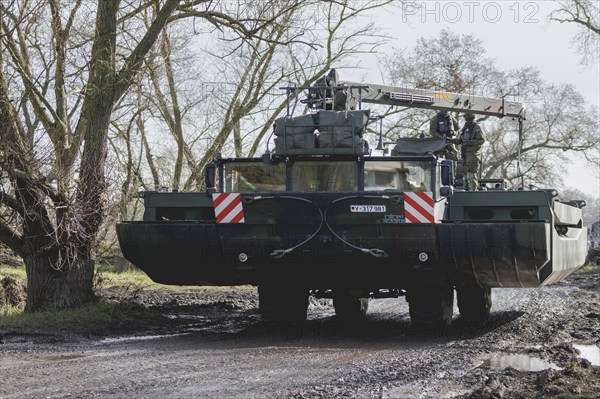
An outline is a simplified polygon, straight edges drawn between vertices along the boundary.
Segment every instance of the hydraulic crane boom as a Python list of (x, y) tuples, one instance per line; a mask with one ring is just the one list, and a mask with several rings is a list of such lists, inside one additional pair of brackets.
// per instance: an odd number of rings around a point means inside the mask
[[(342, 110), (360, 109), (362, 102), (368, 103), (456, 112), (468, 112), (476, 114), (494, 116), (501, 118), (506, 116), (519, 119), (521, 123), (525, 118), (525, 111), (522, 103), (501, 98), (495, 98), (462, 93), (457, 93), (442, 91), (375, 84), (340, 81), (336, 69), (332, 69), (329, 73), (316, 81), (314, 85), (281, 87), (288, 92), (288, 98), (291, 93), (306, 89), (308, 93), (308, 98), (301, 101), (315, 108)], [(288, 105), (288, 115), (290, 110)]]
[(468, 112), (476, 114), (496, 116), (501, 118), (506, 116), (517, 118), (524, 118), (524, 109), (522, 103), (507, 100), (503, 98), (493, 98), (433, 90), (388, 86), (376, 84), (348, 82), (338, 82), (338, 87), (344, 87), (347, 93), (347, 106), (352, 109), (362, 102), (369, 103), (451, 111)]

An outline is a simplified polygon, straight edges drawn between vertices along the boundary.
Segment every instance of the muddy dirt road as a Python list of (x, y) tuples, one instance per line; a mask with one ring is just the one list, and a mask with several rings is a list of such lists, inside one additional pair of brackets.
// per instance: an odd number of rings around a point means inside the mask
[[(101, 337), (83, 338), (69, 333), (45, 335), (4, 332), (0, 349), (0, 398), (308, 398), (455, 398), (600, 397), (600, 367), (582, 359), (574, 346), (586, 351), (586, 357), (594, 363), (600, 360), (600, 274), (577, 274), (560, 284), (540, 289), (515, 290), (511, 289), (494, 290), (491, 322), (484, 327), (462, 324), (455, 313), (455, 321), (447, 334), (441, 336), (425, 334), (411, 329), (405, 299), (372, 300), (368, 317), (356, 325), (339, 324), (328, 301), (312, 301), (308, 321), (303, 327), (264, 326), (259, 321), (255, 288), (247, 287), (231, 290), (214, 288), (184, 291), (147, 290), (136, 295), (137, 303), (160, 310), (172, 322), (155, 328)], [(107, 298), (117, 298), (120, 293), (110, 291), (103, 294)]]

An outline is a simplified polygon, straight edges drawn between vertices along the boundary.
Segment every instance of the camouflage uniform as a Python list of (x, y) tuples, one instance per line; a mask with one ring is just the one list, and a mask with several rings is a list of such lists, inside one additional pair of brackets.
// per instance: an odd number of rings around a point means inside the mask
[(478, 180), (477, 176), (481, 161), (481, 150), (482, 146), (485, 142), (485, 136), (483, 131), (479, 125), (474, 120), (474, 115), (467, 113), (464, 116), (466, 121), (458, 137), (448, 141), (461, 145), (461, 157), (463, 160), (463, 176), (464, 186), (467, 191), (475, 191), (478, 187)]
[[(429, 133), (431, 137), (436, 138), (452, 139), (458, 130), (458, 123), (456, 119), (446, 111), (439, 111), (430, 121), (430, 128)], [(444, 150), (443, 154), (446, 159), (450, 159), (456, 161), (458, 160), (458, 154), (453, 144), (448, 144)]]

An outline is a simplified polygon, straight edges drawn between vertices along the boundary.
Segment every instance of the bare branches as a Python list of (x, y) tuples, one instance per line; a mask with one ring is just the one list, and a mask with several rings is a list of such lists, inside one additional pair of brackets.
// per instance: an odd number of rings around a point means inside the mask
[[(200, 18), (206, 21), (221, 31), (225, 28), (231, 29), (239, 34), (241, 38), (251, 39), (259, 36), (260, 32), (270, 29), (274, 26), (278, 26), (280, 19), (300, 8), (303, 7), (302, 2), (294, 1), (282, 3), (283, 7), (273, 1), (255, 2), (239, 2), (236, 6), (237, 12), (227, 9), (227, 5), (219, 2), (205, 1), (191, 1), (181, 5), (176, 13), (171, 17), (172, 21), (184, 18), (193, 17)], [(256, 11), (256, 15), (252, 17), (244, 15), (241, 11), (253, 6)], [(273, 41), (273, 44), (288, 44), (292, 41), (283, 41), (281, 42)], [(270, 42), (271, 39), (267, 38), (263, 35), (259, 38)], [(205, 9), (198, 9), (202, 5)]]
[(595, 0), (569, 0), (567, 1), (556, 1), (562, 7), (549, 14), (549, 20), (561, 23), (573, 23), (580, 27), (578, 34), (571, 41), (577, 48), (582, 57), (581, 62), (585, 64), (592, 63), (600, 58), (600, 4)]
[(553, 11), (550, 15), (550, 19), (561, 23), (568, 22), (578, 24), (598, 35), (600, 35), (600, 25), (598, 20), (599, 16), (599, 11), (598, 4), (590, 1), (582, 0), (572, 0), (568, 2), (562, 3), (563, 7), (557, 11)]
[(183, 165), (184, 153), (186, 146), (184, 139), (182, 120), (182, 116), (177, 93), (173, 68), (171, 60), (171, 53), (172, 47), (167, 32), (164, 30), (160, 42), (160, 56), (164, 66), (164, 72), (166, 76), (170, 102), (171, 106), (168, 105), (165, 96), (162, 92), (156, 70), (153, 66), (149, 65), (148, 70), (156, 95), (156, 99), (160, 112), (176, 142), (177, 148), (176, 160), (174, 168), (172, 187), (179, 188), (181, 179)]
[[(123, 57), (124, 63), (119, 66), (116, 54), (117, 34), (117, 15), (120, 11), (121, 0), (104, 0), (97, 2), (46, 0), (31, 2), (0, 2), (0, 41), (4, 51), (0, 55), (0, 160), (3, 182), (11, 191), (2, 193), (0, 200), (0, 239), (24, 256), (33, 281), (45, 280), (38, 286), (47, 292), (54, 283), (68, 285), (69, 299), (55, 298), (61, 303), (77, 303), (90, 298), (94, 247), (107, 205), (105, 166), (107, 154), (107, 133), (114, 105), (132, 83), (142, 66), (142, 62), (180, 0), (166, 0), (147, 30), (132, 35), (137, 45)], [(28, 294), (28, 308), (40, 308), (36, 302), (50, 300), (32, 284)], [(89, 14), (80, 13), (82, 9), (96, 3), (95, 26), (89, 24)], [(79, 274), (90, 281), (67, 281), (66, 277)], [(54, 272), (60, 272), (61, 278), (47, 279)], [(18, 215), (11, 219), (6, 215)]]
[[(325, 51), (316, 53), (320, 56), (318, 60), (309, 60), (310, 55), (305, 52), (290, 49), (288, 56), (290, 61), (283, 75), (292, 78), (301, 85), (309, 85), (324, 75), (337, 63), (345, 63), (347, 68), (349, 59), (358, 53), (373, 52), (382, 44), (383, 36), (379, 36), (373, 24), (359, 25), (355, 23), (356, 17), (374, 8), (383, 6), (390, 3), (389, 1), (379, 2), (369, 2), (354, 3), (346, 1), (328, 1), (314, 5), (313, 10), (322, 15), (322, 19), (315, 20), (311, 19), (310, 23), (318, 26), (322, 24), (326, 35), (320, 37)], [(286, 99), (270, 111), (271, 115), (257, 135), (249, 151), (249, 156), (254, 156), (258, 149), (259, 144), (270, 130), (275, 120), (283, 111), (286, 107)], [(352, 4), (359, 4), (361, 7), (352, 7)], [(308, 58), (301, 59), (302, 55)]]
[[(483, 177), (503, 177), (513, 182), (515, 187), (520, 183), (516, 163), (520, 152), (520, 170), (527, 173), (528, 180), (541, 185), (557, 185), (561, 182), (562, 171), (559, 166), (565, 162), (567, 154), (580, 154), (593, 162), (597, 162), (597, 149), (599, 145), (597, 111), (587, 107), (582, 96), (571, 85), (551, 85), (541, 79), (538, 71), (530, 67), (509, 71), (501, 71), (495, 66), (493, 61), (486, 59), (485, 51), (480, 42), (469, 36), (460, 36), (445, 30), (438, 38), (421, 39), (416, 47), (409, 52), (400, 53), (389, 61), (390, 76), (396, 83), (421, 86), (465, 93), (484, 93), (493, 97), (513, 95), (528, 103), (527, 118), (524, 125), (523, 146), (519, 152), (517, 125), (514, 121), (489, 119), (483, 124), (487, 140), (484, 150), (483, 165)], [(433, 115), (425, 112), (409, 112), (416, 117), (412, 125), (418, 125), (418, 120), (426, 121)], [(415, 134), (406, 129), (402, 129), (403, 134)]]
[(54, 93), (56, 104), (56, 117), (55, 124), (61, 124), (61, 132), (55, 135), (64, 138), (68, 137), (66, 133), (68, 129), (67, 110), (65, 95), (66, 48), (67, 39), (77, 10), (81, 4), (81, 0), (77, 1), (71, 13), (66, 27), (63, 30), (59, 6), (56, 0), (49, 0), (52, 18), (52, 27), (54, 42), (54, 47), (56, 55), (56, 64), (54, 78), (55, 82), (54, 87)]
[(115, 86), (115, 100), (121, 97), (132, 83), (139, 72), (144, 58), (148, 53), (156, 41), (161, 31), (167, 23), (170, 16), (180, 1), (181, 0), (167, 0), (163, 6), (158, 12), (144, 36), (138, 43), (136, 47), (127, 58), (121, 70), (118, 74), (118, 80)]
[(24, 253), (24, 245), (23, 240), (21, 235), (16, 232), (10, 227), (4, 223), (5, 222), (0, 221), (0, 241), (6, 245), (18, 255), (23, 257)]
[(17, 44), (9, 33), (9, 28), (5, 23), (2, 26), (4, 34), (2, 38), (2, 42), (13, 62), (16, 69), (24, 83), (27, 91), (27, 95), (35, 111), (37, 116), (47, 130), (52, 131), (54, 122), (57, 118), (54, 108), (47, 100), (43, 94), (39, 90), (35, 83), (35, 79), (32, 75), (27, 51), (22, 52), (25, 44), (23, 42), (25, 41), (23, 32), (17, 27), (19, 41)]
[[(560, 182), (563, 170), (560, 166), (567, 161), (566, 154), (581, 154), (591, 162), (598, 163), (596, 147), (600, 146), (600, 138), (597, 134), (598, 123), (594, 116), (594, 110), (586, 107), (582, 97), (571, 85), (550, 85), (545, 83), (540, 87), (539, 102), (531, 102), (525, 127), (521, 164), (528, 172), (527, 179), (541, 185), (555, 185)], [(504, 165), (514, 165), (518, 151), (514, 132), (513, 139), (507, 138), (507, 133), (513, 131), (507, 120), (495, 125), (491, 125), (485, 166), (486, 176), (491, 177), (503, 169)], [(511, 180), (517, 180), (516, 169), (504, 170), (502, 176)]]
[(420, 88), (437, 89), (454, 92), (468, 93), (494, 86), (497, 74), (491, 73), (493, 61), (485, 56), (485, 50), (480, 40), (471, 35), (457, 35), (448, 30), (443, 30), (438, 37), (426, 38), (420, 38), (412, 51), (402, 51), (387, 60), (391, 72), (390, 77), (393, 82)]

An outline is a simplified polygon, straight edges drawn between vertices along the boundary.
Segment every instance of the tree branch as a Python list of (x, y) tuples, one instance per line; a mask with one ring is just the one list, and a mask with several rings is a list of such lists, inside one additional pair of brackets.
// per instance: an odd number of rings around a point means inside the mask
[(17, 233), (2, 221), (0, 221), (0, 242), (6, 245), (19, 256), (23, 257), (24, 253), (24, 243), (21, 235)]
[(166, 0), (165, 4), (158, 12), (156, 16), (146, 33), (126, 60), (121, 70), (117, 75), (117, 80), (115, 86), (115, 101), (120, 98), (134, 81), (143, 64), (143, 60), (150, 50), (156, 41), (160, 33), (169, 20), (169, 17), (178, 5), (181, 0)]

